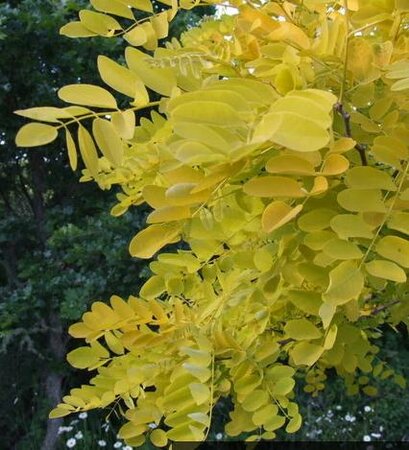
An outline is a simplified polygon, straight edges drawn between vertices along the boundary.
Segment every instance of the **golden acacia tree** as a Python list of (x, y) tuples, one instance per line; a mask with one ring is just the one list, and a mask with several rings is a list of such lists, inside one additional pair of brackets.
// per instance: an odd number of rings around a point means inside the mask
[[(253, 0), (232, 0), (222, 3), (235, 9), (235, 14), (209, 19), (160, 47), (158, 41), (167, 37), (168, 26), (179, 10), (216, 2), (193, 0), (161, 0), (163, 8), (155, 13), (150, 0), (91, 0), (92, 10), (81, 10), (79, 20), (62, 27), (61, 33), (72, 37), (119, 36), (126, 40), (125, 66), (100, 55), (97, 69), (109, 89), (87, 84), (72, 84), (57, 91), (60, 99), (72, 106), (31, 108), (16, 113), (34, 120), (20, 129), (16, 139), (19, 146), (39, 146), (55, 140), (59, 130), (65, 131), (69, 160), (74, 171), (77, 166), (77, 148), (84, 165), (81, 181), (95, 181), (103, 191), (119, 184), (121, 191), (111, 213), (118, 217), (130, 207), (147, 203), (152, 209), (145, 228), (131, 240), (129, 250), (133, 257), (148, 258), (162, 251), (150, 265), (152, 275), (135, 298), (112, 297), (109, 305), (98, 300), (69, 331), (73, 337), (85, 340), (85, 344), (68, 354), (68, 361), (75, 367), (93, 372), (91, 383), (72, 390), (51, 413), (52, 417), (117, 404), (126, 420), (119, 433), (130, 445), (139, 446), (147, 439), (159, 447), (180, 440), (205, 440), (216, 401), (229, 395), (234, 407), (224, 431), (232, 437), (247, 431), (250, 440), (271, 439), (280, 427), (292, 434), (303, 424), (294, 393), (295, 376), (313, 396), (325, 387), (326, 371), (332, 368), (344, 379), (349, 394), (377, 395), (374, 378), (391, 375), (402, 387), (406, 381), (378, 359), (376, 342), (381, 324), (409, 323), (407, 272), (409, 268), (409, 114), (409, 0)], [(119, 109), (112, 90), (129, 98), (128, 106)], [(184, 241), (183, 251), (163, 252), (165, 245)], [(146, 108), (153, 109), (150, 120), (139, 117)]]

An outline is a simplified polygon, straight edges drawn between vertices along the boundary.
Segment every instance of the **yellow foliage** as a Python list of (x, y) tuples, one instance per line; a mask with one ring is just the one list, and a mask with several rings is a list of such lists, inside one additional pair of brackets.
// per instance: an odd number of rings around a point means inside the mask
[[(146, 439), (159, 448), (173, 441), (205, 440), (215, 403), (228, 395), (234, 406), (225, 430), (232, 437), (251, 432), (249, 440), (275, 437), (275, 430), (283, 427), (287, 433), (294, 433), (303, 425), (294, 396), (295, 385), (302, 374), (306, 382), (304, 390), (314, 395), (325, 387), (325, 371), (334, 367), (346, 383), (348, 393), (378, 394), (376, 388), (369, 384), (370, 377), (384, 376), (382, 364), (374, 366), (373, 330), (385, 323), (409, 322), (407, 309), (398, 305), (407, 295), (406, 283), (409, 266), (409, 193), (408, 170), (409, 51), (405, 1), (301, 1), (227, 2), (236, 9), (236, 15), (207, 20), (158, 48), (158, 42), (168, 36), (169, 24), (181, 9), (193, 9), (199, 2), (162, 0), (163, 10), (156, 12), (150, 0), (90, 0), (93, 10), (81, 10), (78, 20), (64, 26), (59, 33), (73, 37), (124, 37), (126, 67), (102, 55), (98, 59), (98, 71), (104, 84), (129, 98), (121, 110), (113, 93), (98, 85), (74, 84), (60, 88), (58, 97), (72, 106), (32, 108), (15, 112), (31, 120), (16, 135), (17, 146), (37, 147), (55, 141), (59, 130), (64, 129), (71, 168), (83, 163), (81, 181), (95, 181), (103, 189), (119, 186), (118, 202), (110, 213), (119, 217), (131, 207), (146, 203), (151, 209), (146, 226), (129, 242), (130, 255), (148, 260), (165, 247), (183, 240), (187, 249), (159, 255), (150, 265), (152, 275), (135, 298), (112, 297), (109, 304), (97, 301), (69, 331), (72, 336), (86, 342), (66, 356), (74, 367), (95, 372), (90, 384), (72, 390), (50, 414), (52, 418), (94, 408), (117, 407), (126, 420), (118, 433), (132, 446), (142, 446)], [(401, 376), (394, 375), (397, 385), (406, 385)]]

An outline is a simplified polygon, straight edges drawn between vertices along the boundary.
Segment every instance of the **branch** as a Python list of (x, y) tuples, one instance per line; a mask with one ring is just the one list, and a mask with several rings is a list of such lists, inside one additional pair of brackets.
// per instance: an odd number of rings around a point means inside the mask
[[(343, 119), (344, 123), (346, 137), (352, 138), (351, 122), (351, 118), (350, 114), (346, 111), (341, 103), (336, 103), (334, 107), (335, 111), (339, 113)], [(355, 148), (359, 153), (361, 159), (362, 165), (367, 166), (368, 163), (365, 151), (366, 149), (364, 145), (356, 143)]]
[(382, 312), (390, 307), (394, 306), (402, 302), (399, 301), (401, 300), (394, 300), (394, 301), (389, 303), (385, 305), (380, 306), (374, 309), (371, 313), (372, 316), (375, 316)]

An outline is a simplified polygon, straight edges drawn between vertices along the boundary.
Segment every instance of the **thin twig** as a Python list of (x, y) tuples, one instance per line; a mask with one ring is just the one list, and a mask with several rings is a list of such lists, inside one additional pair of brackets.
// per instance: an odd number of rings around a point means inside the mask
[[(339, 113), (343, 119), (344, 123), (346, 137), (352, 138), (351, 122), (351, 118), (350, 114), (346, 111), (341, 103), (336, 103), (334, 107), (335, 111)], [(367, 166), (368, 163), (365, 150), (366, 150), (365, 146), (361, 144), (357, 143), (355, 146), (355, 148), (359, 153), (361, 159), (362, 165)]]

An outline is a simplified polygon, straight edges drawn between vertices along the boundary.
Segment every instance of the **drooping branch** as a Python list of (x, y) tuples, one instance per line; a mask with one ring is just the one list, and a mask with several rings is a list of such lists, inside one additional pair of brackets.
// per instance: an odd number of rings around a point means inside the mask
[[(334, 108), (337, 113), (343, 118), (345, 130), (345, 137), (352, 138), (351, 122), (351, 118), (350, 114), (346, 111), (341, 103), (337, 103)], [(362, 165), (366, 166), (368, 163), (366, 153), (366, 149), (364, 145), (357, 143), (355, 146), (355, 148), (359, 153), (361, 159)]]

